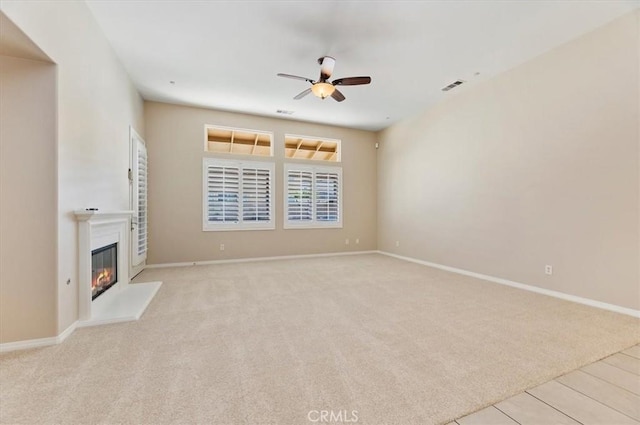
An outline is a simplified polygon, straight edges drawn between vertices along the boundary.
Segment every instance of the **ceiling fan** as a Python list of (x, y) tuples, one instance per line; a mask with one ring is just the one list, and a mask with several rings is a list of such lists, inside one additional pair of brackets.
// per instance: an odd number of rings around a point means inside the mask
[(328, 56), (323, 56), (318, 59), (318, 63), (321, 67), (320, 76), (319, 80), (315, 81), (309, 78), (288, 74), (278, 73), (277, 76), (310, 82), (312, 86), (295, 96), (294, 99), (298, 100), (311, 93), (320, 98), (324, 99), (329, 96), (339, 102), (345, 101), (345, 96), (335, 86), (365, 85), (371, 83), (371, 77), (367, 76), (340, 78), (336, 79), (331, 82), (328, 81), (332, 74), (335, 63), (335, 58)]

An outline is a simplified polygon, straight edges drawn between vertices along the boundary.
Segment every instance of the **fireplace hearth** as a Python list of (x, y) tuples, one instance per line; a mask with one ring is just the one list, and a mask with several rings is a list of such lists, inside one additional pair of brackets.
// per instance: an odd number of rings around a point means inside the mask
[(114, 285), (118, 281), (117, 270), (118, 244), (114, 243), (109, 245), (93, 250), (91, 254), (91, 270), (92, 274), (91, 281), (91, 286), (92, 300), (94, 300)]

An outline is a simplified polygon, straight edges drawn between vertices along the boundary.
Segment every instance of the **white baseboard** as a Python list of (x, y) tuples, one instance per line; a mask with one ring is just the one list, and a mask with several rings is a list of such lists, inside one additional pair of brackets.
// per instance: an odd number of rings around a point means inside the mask
[(244, 258), (236, 259), (214, 260), (187, 262), (167, 263), (151, 264), (147, 264), (145, 268), (157, 268), (178, 267), (182, 267), (200, 265), (210, 265), (236, 263), (254, 262), (261, 261), (269, 261), (295, 259), (325, 257), (366, 254), (379, 253), (377, 250), (369, 250), (367, 251), (354, 251), (329, 253), (311, 254), (291, 255), (283, 256), (261, 257)]
[(53, 337), (42, 338), (4, 343), (0, 344), (0, 353), (42, 347), (56, 345), (61, 343), (73, 333), (77, 327), (78, 322), (76, 321), (57, 336)]
[(565, 300), (619, 313), (635, 317), (640, 319), (640, 310), (637, 310), (577, 296), (538, 287), (491, 276), (426, 261), (382, 251), (378, 251), (378, 253), (399, 259), (460, 274), (492, 282), (521, 289), (546, 295)]
[(57, 344), (61, 343), (67, 339), (77, 328), (79, 323), (80, 322), (76, 321), (73, 323), (57, 336)]

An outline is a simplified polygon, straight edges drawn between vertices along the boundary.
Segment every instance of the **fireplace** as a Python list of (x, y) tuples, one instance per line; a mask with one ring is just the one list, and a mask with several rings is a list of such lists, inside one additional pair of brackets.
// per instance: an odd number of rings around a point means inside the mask
[(94, 300), (112, 286), (118, 281), (117, 270), (118, 244), (114, 243), (109, 245), (93, 250), (91, 254), (91, 284), (92, 300)]
[(78, 265), (78, 327), (90, 326), (138, 320), (160, 287), (161, 282), (152, 282), (131, 284), (129, 278), (130, 235), (132, 211), (99, 211), (95, 209), (74, 210), (78, 223)]

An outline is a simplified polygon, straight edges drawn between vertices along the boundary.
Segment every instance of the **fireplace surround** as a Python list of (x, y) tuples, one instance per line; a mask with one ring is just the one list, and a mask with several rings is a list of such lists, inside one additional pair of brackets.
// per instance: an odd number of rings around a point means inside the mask
[(114, 211), (106, 212), (88, 209), (74, 211), (79, 230), (78, 249), (79, 260), (78, 279), (78, 327), (138, 320), (161, 286), (161, 282), (154, 282), (130, 284), (130, 250), (131, 218), (134, 211)]

